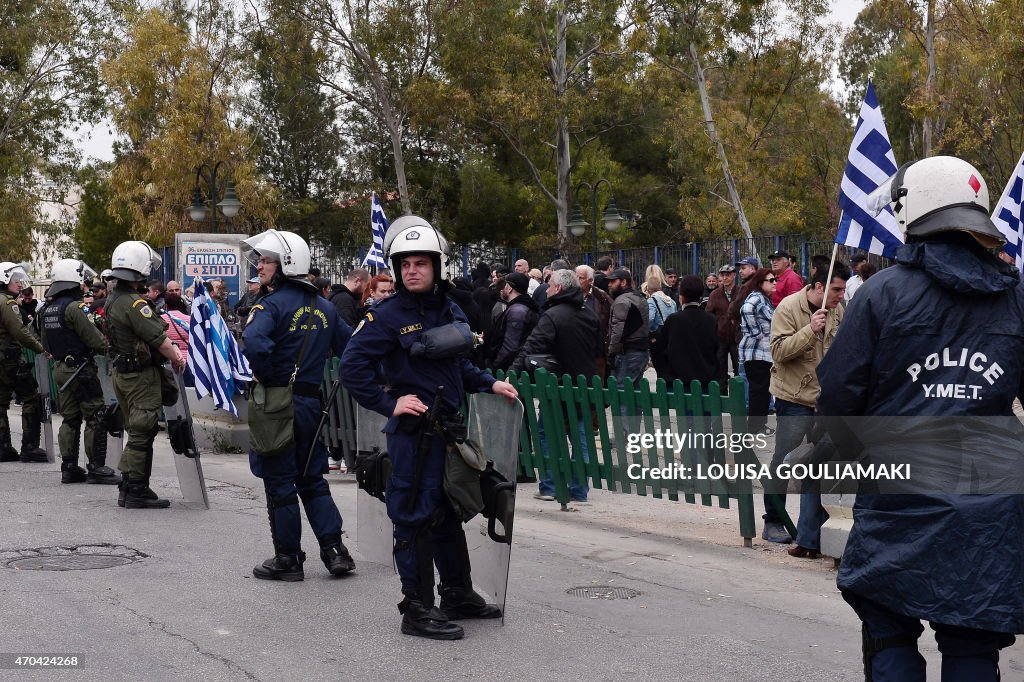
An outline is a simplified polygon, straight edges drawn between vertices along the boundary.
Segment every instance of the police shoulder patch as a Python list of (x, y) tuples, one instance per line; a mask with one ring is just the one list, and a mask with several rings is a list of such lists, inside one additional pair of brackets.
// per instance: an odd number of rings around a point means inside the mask
[(250, 310), (247, 320), (246, 325), (250, 324), (253, 320), (256, 312), (266, 308), (261, 304), (255, 304)]
[(147, 304), (139, 309), (143, 317), (147, 318), (151, 318), (153, 314), (152, 310)]
[(353, 336), (357, 333), (363, 328), (367, 321), (366, 317), (365, 319), (361, 319), (355, 328), (352, 333)]

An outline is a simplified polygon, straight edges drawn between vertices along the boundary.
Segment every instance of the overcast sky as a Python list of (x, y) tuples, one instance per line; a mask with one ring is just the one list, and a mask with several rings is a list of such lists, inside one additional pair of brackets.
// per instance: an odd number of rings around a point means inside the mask
[[(96, 159), (109, 161), (113, 159), (112, 144), (115, 138), (110, 129), (110, 122), (104, 122), (97, 126), (84, 128), (78, 136), (78, 146), (86, 157)], [(838, 22), (845, 28), (851, 26), (857, 15), (865, 4), (865, 0), (832, 0), (832, 10), (830, 16), (831, 21)]]

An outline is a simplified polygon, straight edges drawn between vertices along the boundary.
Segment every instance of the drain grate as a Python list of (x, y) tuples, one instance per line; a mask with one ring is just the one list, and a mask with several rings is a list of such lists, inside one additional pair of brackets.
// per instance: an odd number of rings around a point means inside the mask
[(145, 559), (147, 555), (135, 549), (121, 545), (99, 544), (83, 546), (58, 546), (4, 551), (0, 552), (0, 565), (16, 570), (60, 571), (106, 569), (133, 563)]
[(640, 596), (641, 592), (631, 588), (624, 587), (602, 586), (581, 586), (569, 588), (566, 593), (579, 598), (612, 600), (623, 599), (631, 599)]

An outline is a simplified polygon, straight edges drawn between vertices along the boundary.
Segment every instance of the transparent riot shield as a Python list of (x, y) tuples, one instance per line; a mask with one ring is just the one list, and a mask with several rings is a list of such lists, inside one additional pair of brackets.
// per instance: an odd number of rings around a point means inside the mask
[(102, 423), (107, 435), (106, 465), (117, 471), (123, 450), (123, 417), (117, 404), (113, 388), (112, 368), (107, 356), (97, 356), (96, 360), (98, 377), (102, 388), (106, 405), (105, 412), (105, 418)]
[[(361, 489), (357, 489), (356, 531), (356, 544), (365, 560), (393, 567), (393, 525), (387, 513), (385, 503)], [(386, 417), (356, 404), (356, 455), (372, 452), (375, 448), (384, 453), (387, 448), (386, 436), (382, 431), (387, 421)]]
[(56, 408), (51, 391), (51, 380), (50, 361), (45, 354), (40, 353), (35, 356), (35, 374), (42, 403), (40, 412), (41, 426), (43, 438), (43, 447), (46, 451), (48, 463), (56, 462), (56, 445), (53, 430), (52, 415)]
[[(486, 505), (489, 497), (496, 508), (487, 510), (464, 525), (471, 561), (474, 586), (483, 593), (487, 601), (495, 604), (505, 611), (505, 606), (511, 547), (520, 433), (524, 408), (520, 400), (509, 402), (506, 398), (492, 394), (478, 393), (469, 397), (468, 437), (479, 443), (498, 476), (485, 471), (483, 479), (490, 477), (491, 495), (487, 493), (488, 483), (483, 481)], [(498, 484), (496, 494), (493, 490), (495, 479), (504, 481)]]
[(175, 466), (183, 499), (188, 505), (199, 505), (209, 510), (209, 501), (201, 464), (199, 451), (196, 444), (192, 426), (192, 420), (187, 398), (186, 387), (181, 373), (173, 372), (178, 388), (178, 401), (174, 406), (164, 407), (168, 433), (174, 453)]

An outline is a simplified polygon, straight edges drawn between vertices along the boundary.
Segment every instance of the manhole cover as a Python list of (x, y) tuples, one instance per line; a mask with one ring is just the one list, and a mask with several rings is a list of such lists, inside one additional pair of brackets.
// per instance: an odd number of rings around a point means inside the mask
[(623, 587), (601, 586), (582, 586), (568, 589), (566, 593), (580, 598), (613, 600), (618, 599), (630, 599), (641, 595), (641, 592), (630, 588)]
[(148, 555), (129, 547), (109, 544), (98, 544), (83, 546), (62, 546), (0, 551), (0, 565), (16, 570), (59, 571), (105, 569), (130, 564), (143, 559)]

